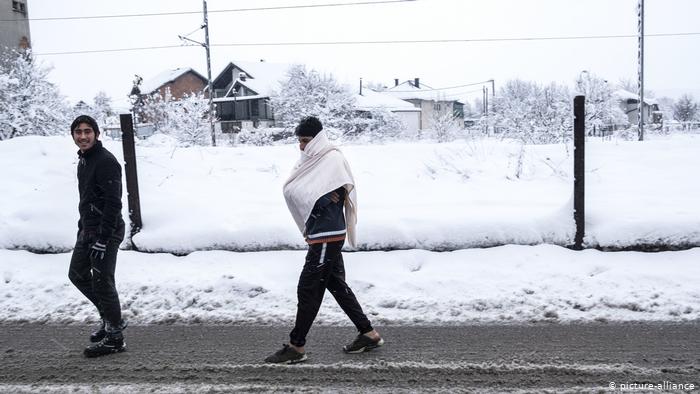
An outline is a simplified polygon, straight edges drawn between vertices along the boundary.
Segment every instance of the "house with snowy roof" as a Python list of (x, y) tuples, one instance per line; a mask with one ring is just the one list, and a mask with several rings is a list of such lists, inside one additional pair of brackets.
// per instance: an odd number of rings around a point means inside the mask
[[(217, 116), (220, 122), (222, 132), (235, 132), (244, 128), (270, 127), (275, 125), (274, 109), (271, 104), (270, 98), (287, 77), (287, 72), (292, 65), (279, 63), (235, 61), (229, 63), (212, 82), (214, 96), (213, 101), (216, 107)], [(409, 130), (419, 130), (421, 126), (421, 109), (411, 103), (392, 96), (379, 93), (367, 88), (355, 92), (358, 115), (369, 114), (372, 110), (383, 108), (396, 114)]]
[(212, 82), (214, 95), (213, 101), (216, 107), (217, 116), (220, 121), (222, 132), (238, 131), (242, 128), (267, 127), (274, 125), (274, 113), (270, 103), (270, 97), (279, 86), (280, 81), (284, 79), (290, 64), (271, 63), (260, 60), (260, 62), (235, 61), (228, 64)]
[[(638, 95), (623, 89), (619, 89), (613, 93), (616, 98), (617, 96), (621, 108), (627, 116), (630, 123), (634, 125), (638, 124), (639, 116), (639, 103), (640, 99)], [(661, 123), (662, 119), (662, 113), (659, 109), (658, 103), (655, 99), (645, 97), (642, 108), (643, 122), (646, 123)]]
[(172, 98), (179, 99), (183, 97), (187, 94), (203, 92), (208, 83), (207, 78), (203, 76), (192, 68), (175, 68), (177, 69), (165, 70), (152, 78), (140, 84), (138, 88), (141, 97), (152, 96), (158, 94), (163, 98), (169, 89)]
[(454, 115), (455, 119), (455, 125), (461, 128), (464, 123), (464, 104), (457, 100), (450, 100), (440, 89), (435, 89), (421, 82), (419, 78), (399, 83), (398, 79), (394, 80), (394, 86), (382, 92), (382, 94), (394, 97), (409, 102), (415, 107), (421, 109), (420, 129), (427, 129), (431, 127), (431, 119), (438, 113), (450, 113)]
[(407, 131), (414, 132), (420, 130), (421, 120), (421, 109), (409, 102), (395, 97), (377, 92), (369, 88), (362, 86), (356, 94), (356, 108), (360, 114), (371, 114), (372, 111), (381, 109), (390, 111), (395, 114), (404, 125)]

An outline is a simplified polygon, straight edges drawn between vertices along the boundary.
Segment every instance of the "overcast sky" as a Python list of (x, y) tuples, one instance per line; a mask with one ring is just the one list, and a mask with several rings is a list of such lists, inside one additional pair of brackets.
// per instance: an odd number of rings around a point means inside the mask
[[(230, 60), (303, 63), (312, 68), (332, 72), (340, 79), (355, 84), (359, 79), (391, 85), (395, 77), (404, 80), (419, 77), (422, 82), (437, 88), (495, 79), (497, 87), (508, 79), (520, 78), (544, 83), (554, 81), (572, 84), (582, 70), (588, 70), (612, 82), (625, 78), (637, 80), (637, 38), (437, 43), (276, 46), (215, 46), (219, 44), (347, 41), (473, 39), (621, 35), (637, 35), (637, 0), (417, 0), (401, 3), (237, 12), (209, 13), (210, 39), (212, 46), (212, 77), (216, 76)], [(115, 102), (124, 105), (135, 73), (149, 79), (165, 69), (192, 67), (206, 76), (205, 50), (199, 46), (105, 53), (41, 55), (54, 52), (179, 45), (178, 35), (190, 34), (202, 24), (202, 14), (188, 15), (46, 21), (30, 21), (33, 49), (41, 61), (54, 67), (50, 77), (73, 103), (81, 99), (89, 102), (100, 89), (113, 97)], [(700, 35), (647, 37), (645, 49), (645, 86), (660, 95), (677, 96), (686, 91), (700, 97)], [(196, 0), (131, 0), (109, 1), (79, 0), (28, 0), (29, 18), (35, 18), (191, 11), (201, 11), (203, 2)], [(700, 0), (645, 0), (645, 34), (700, 32)], [(353, 0), (260, 1), (208, 0), (209, 11), (288, 5), (347, 3)], [(451, 95), (472, 99), (480, 95), (478, 86), (449, 91)], [(203, 41), (202, 30), (189, 35), (193, 39)]]

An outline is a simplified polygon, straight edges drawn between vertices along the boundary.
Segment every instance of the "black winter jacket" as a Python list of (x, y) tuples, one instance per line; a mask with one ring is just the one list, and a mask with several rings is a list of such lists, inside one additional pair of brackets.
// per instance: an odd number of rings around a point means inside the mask
[[(344, 213), (344, 204), (347, 193), (345, 187), (341, 187), (331, 192), (330, 192), (318, 199), (313, 208), (309, 218), (305, 224), (305, 237), (308, 244), (331, 242), (344, 240), (346, 236), (346, 225)], [(333, 203), (330, 197), (333, 192), (339, 194), (339, 202)]]
[(101, 141), (96, 141), (95, 145), (85, 152), (78, 151), (79, 161), (77, 169), (78, 184), (80, 199), (78, 208), (80, 216), (78, 224), (79, 230), (84, 236), (105, 243), (110, 239), (120, 241), (124, 239), (125, 225), (121, 214), (122, 204), (122, 194), (121, 165), (111, 153), (103, 147)]

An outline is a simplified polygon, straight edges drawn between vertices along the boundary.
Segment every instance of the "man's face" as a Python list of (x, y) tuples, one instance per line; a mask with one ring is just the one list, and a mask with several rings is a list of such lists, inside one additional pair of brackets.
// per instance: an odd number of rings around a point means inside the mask
[(299, 145), (301, 151), (305, 151), (304, 150), (306, 146), (313, 138), (314, 137), (298, 137)]
[(83, 153), (93, 147), (96, 141), (96, 135), (94, 131), (90, 125), (86, 123), (81, 123), (73, 130), (73, 134), (74, 142)]

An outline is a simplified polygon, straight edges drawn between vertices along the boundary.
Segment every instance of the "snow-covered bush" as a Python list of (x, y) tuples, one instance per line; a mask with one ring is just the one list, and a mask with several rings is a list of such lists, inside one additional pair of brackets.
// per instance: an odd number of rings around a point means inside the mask
[(493, 114), (488, 117), (489, 125), (502, 137), (515, 139), (527, 144), (543, 144), (564, 142), (571, 138), (573, 131), (573, 116), (572, 97), (567, 88), (553, 83), (544, 87), (536, 83), (519, 80), (513, 80), (506, 82), (495, 99), (493, 105)]
[(207, 117), (209, 108), (207, 98), (201, 93), (186, 94), (181, 100), (174, 99), (168, 89), (164, 95), (155, 95), (145, 99), (142, 109), (144, 120), (153, 123), (157, 132), (175, 137), (180, 143), (186, 146), (201, 145), (208, 145), (210, 136), (210, 127)]
[(8, 50), (0, 53), (0, 140), (27, 135), (55, 135), (69, 132), (72, 113), (66, 101), (56, 86), (49, 82), (47, 78), (50, 69), (38, 63), (31, 57), (31, 53), (20, 53)]
[(286, 128), (294, 128), (301, 118), (312, 115), (318, 117), (323, 124), (325, 129), (332, 130), (337, 130), (342, 133), (351, 133), (356, 129), (353, 120), (355, 113), (355, 99), (353, 95), (348, 89), (341, 85), (331, 76), (324, 76), (313, 70), (308, 70), (302, 65), (294, 65), (288, 70), (286, 79), (280, 83), (279, 90), (272, 95), (271, 101), (279, 125)]
[(576, 81), (576, 87), (577, 93), (585, 96), (585, 124), (587, 133), (595, 129), (600, 129), (612, 125), (627, 125), (629, 122), (627, 116), (621, 108), (619, 103), (619, 99), (614, 95), (613, 87), (607, 81), (591, 72), (586, 72), (580, 74)]
[(396, 114), (382, 107), (378, 107), (367, 111), (357, 112), (354, 119), (355, 129), (353, 133), (346, 134), (346, 138), (353, 141), (370, 142), (384, 142), (407, 138), (405, 134), (406, 127)]

